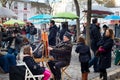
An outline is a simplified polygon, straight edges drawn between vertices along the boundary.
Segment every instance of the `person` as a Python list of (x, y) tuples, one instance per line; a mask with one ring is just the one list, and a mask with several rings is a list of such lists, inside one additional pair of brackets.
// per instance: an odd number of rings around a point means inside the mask
[(61, 68), (62, 68), (69, 65), (70, 63), (71, 57), (72, 45), (70, 39), (71, 41), (71, 34), (68, 32), (66, 32), (63, 37), (63, 42), (58, 45), (57, 45), (54, 47), (48, 47), (48, 50), (50, 50), (50, 53), (54, 53), (55, 56), (52, 56), (56, 59), (54, 60), (52, 60), (48, 61), (48, 64), (52, 73), (53, 73), (55, 80), (61, 80)]
[(14, 30), (11, 36), (5, 37), (2, 38), (3, 41), (8, 41), (8, 46), (7, 47), (9, 55), (10, 54), (14, 54), (16, 57), (20, 51), (21, 47), (22, 43), (21, 45), (22, 41), (22, 37), (19, 36), (15, 30)]
[(33, 74), (33, 75), (37, 75), (42, 74), (44, 75), (43, 80), (49, 80), (51, 74), (49, 70), (44, 67), (42, 67), (34, 61), (32, 52), (32, 48), (29, 46), (25, 46), (23, 52), (24, 55), (23, 60), (26, 64), (30, 70)]
[(48, 38), (49, 45), (54, 46), (56, 45), (56, 38), (57, 32), (58, 30), (56, 24), (55, 26), (55, 21), (53, 20), (51, 20), (50, 23), (49, 33)]
[(120, 26), (117, 24), (115, 24), (115, 37), (120, 38)]
[(99, 41), (97, 45), (99, 46), (98, 52), (100, 60), (99, 61), (99, 66), (100, 74), (100, 78), (103, 78), (103, 80), (107, 80), (107, 73), (106, 69), (110, 67), (111, 67), (111, 53), (114, 42), (113, 40), (114, 38), (114, 34), (112, 29), (107, 29), (105, 33), (105, 37), (104, 37)]
[(90, 27), (90, 34), (91, 44), (91, 48), (94, 54), (94, 57), (90, 60), (89, 65), (90, 68), (93, 64), (94, 72), (99, 72), (98, 63), (98, 57), (95, 56), (95, 54), (98, 48), (97, 44), (101, 38), (100, 27), (99, 28), (97, 21), (98, 23), (97, 18), (94, 18), (92, 21), (92, 23)]
[(0, 48), (0, 53), (2, 53), (4, 54), (0, 54), (0, 66), (3, 70), (5, 73), (9, 73), (10, 67), (12, 66), (16, 66), (16, 59), (15, 55), (9, 54), (6, 52), (4, 53), (3, 50), (2, 52)]
[(25, 31), (26, 29), (26, 35), (27, 39), (30, 39), (30, 23), (27, 23), (26, 26)]
[(34, 35), (37, 34), (37, 28), (35, 28), (35, 27), (31, 22), (30, 24), (30, 38), (31, 42), (34, 42)]
[(19, 24), (15, 22), (14, 25), (15, 29), (13, 30), (17, 32), (15, 33), (21, 33), (20, 25)]
[(107, 29), (110, 28), (106, 25), (103, 25), (103, 33), (102, 37), (104, 37)]
[(75, 50), (78, 54), (79, 52), (79, 60), (81, 63), (81, 68), (82, 76), (82, 80), (88, 80), (89, 65), (88, 67), (89, 64), (89, 61), (91, 58), (90, 48), (85, 44), (85, 39), (81, 37), (79, 37), (78, 42), (79, 42)]
[(70, 32), (68, 29), (68, 22), (62, 22), (62, 29), (60, 31), (60, 40), (63, 41), (63, 37), (66, 31)]

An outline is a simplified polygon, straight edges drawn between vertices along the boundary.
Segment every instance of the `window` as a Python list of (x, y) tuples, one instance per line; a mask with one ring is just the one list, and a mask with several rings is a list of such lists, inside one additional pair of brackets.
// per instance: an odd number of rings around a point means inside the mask
[(18, 9), (18, 4), (15, 0), (14, 5), (14, 9)]
[(24, 10), (27, 10), (27, 3), (24, 3)]
[(23, 21), (27, 21), (27, 14), (24, 14), (23, 17)]

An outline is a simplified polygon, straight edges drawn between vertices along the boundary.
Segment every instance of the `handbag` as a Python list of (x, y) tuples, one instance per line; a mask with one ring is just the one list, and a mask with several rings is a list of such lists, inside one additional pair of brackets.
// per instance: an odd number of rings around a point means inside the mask
[(102, 47), (100, 46), (96, 52), (96, 56), (98, 56), (102, 53), (106, 52), (106, 50)]

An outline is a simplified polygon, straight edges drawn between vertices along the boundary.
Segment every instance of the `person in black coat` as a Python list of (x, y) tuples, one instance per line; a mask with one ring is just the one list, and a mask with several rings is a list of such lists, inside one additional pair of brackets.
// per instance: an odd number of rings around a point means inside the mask
[(62, 22), (62, 29), (60, 31), (60, 40), (63, 41), (63, 37), (65, 33), (66, 32), (68, 32), (66, 31), (70, 32), (68, 29), (68, 23), (66, 22)]
[(107, 80), (107, 73), (106, 69), (110, 67), (111, 67), (111, 53), (114, 42), (113, 43), (114, 34), (112, 29), (107, 29), (105, 33), (105, 37), (104, 35), (103, 39), (100, 40), (97, 45), (99, 46), (98, 52), (100, 60), (99, 61), (100, 77), (101, 79), (103, 76), (103, 80)]
[(8, 47), (7, 45), (8, 53), (13, 54), (16, 56), (17, 56), (20, 51), (22, 44), (22, 37), (17, 34), (16, 31), (13, 31), (13, 32), (11, 36), (3, 37), (2, 40), (4, 41), (8, 41)]
[(44, 76), (43, 80), (49, 80), (50, 76), (51, 75), (49, 70), (45, 69), (45, 67), (42, 67), (34, 61), (32, 52), (32, 48), (29, 46), (25, 46), (24, 49), (23, 53), (24, 55), (23, 61), (24, 61), (30, 70), (33, 74), (34, 75), (38, 75), (43, 74)]
[(90, 27), (90, 36), (91, 44), (91, 48), (94, 54), (94, 57), (90, 60), (89, 65), (90, 68), (93, 64), (94, 72), (99, 72), (98, 64), (96, 63), (98, 63), (98, 59), (95, 55), (96, 52), (98, 48), (97, 44), (101, 38), (100, 27), (99, 27), (97, 22), (97, 18), (96, 18), (92, 20), (92, 23)]
[(54, 46), (56, 45), (56, 38), (57, 32), (58, 30), (56, 24), (55, 26), (55, 21), (51, 20), (50, 23), (49, 33), (48, 37), (49, 45)]
[(61, 68), (62, 68), (69, 65), (70, 63), (71, 57), (72, 45), (70, 41), (71, 39), (71, 34), (68, 32), (67, 31), (64, 35), (63, 42), (58, 45), (57, 45), (54, 47), (48, 47), (48, 50), (50, 50), (50, 53), (54, 53), (55, 57), (55, 60), (53, 61), (49, 61), (48, 64), (50, 68), (52, 73), (53, 73), (55, 80), (61, 80)]
[(89, 61), (91, 58), (90, 48), (85, 44), (85, 42), (84, 38), (80, 37), (79, 38), (78, 42), (79, 42), (75, 50), (78, 54), (79, 52), (79, 60), (81, 63), (81, 68), (82, 76), (82, 80), (87, 80), (88, 78), (89, 67), (88, 64), (89, 66)]

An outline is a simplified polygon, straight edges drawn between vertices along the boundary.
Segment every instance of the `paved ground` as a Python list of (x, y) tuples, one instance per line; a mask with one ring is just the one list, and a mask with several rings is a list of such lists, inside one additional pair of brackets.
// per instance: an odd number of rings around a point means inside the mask
[[(73, 47), (72, 56), (71, 63), (68, 69), (67, 68), (67, 73), (69, 73), (69, 74), (72, 78), (69, 80), (81, 80), (81, 75), (80, 68), (80, 64), (78, 60), (78, 54), (77, 54), (74, 52), (75, 46)], [(99, 76), (99, 74), (98, 73), (94, 73), (93, 70), (92, 66), (90, 69), (89, 79), (87, 80), (92, 80), (94, 78)], [(108, 72), (113, 71), (118, 68), (120, 67), (118, 66), (113, 65), (114, 57), (112, 60), (112, 67), (108, 69)], [(9, 79), (8, 75), (10, 74), (0, 74), (0, 80), (9, 80), (8, 77)], [(65, 75), (65, 80), (67, 80), (67, 78)]]

